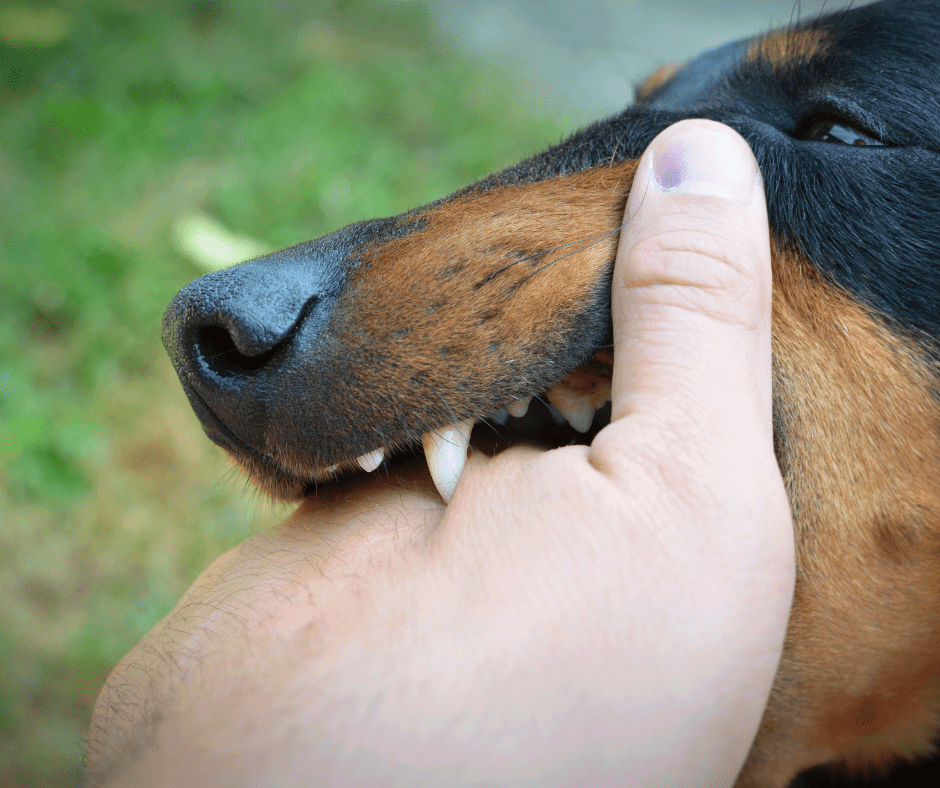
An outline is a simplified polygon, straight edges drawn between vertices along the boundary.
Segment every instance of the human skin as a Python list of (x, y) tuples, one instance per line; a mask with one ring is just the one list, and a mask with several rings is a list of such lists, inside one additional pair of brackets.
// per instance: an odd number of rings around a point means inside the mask
[(615, 349), (611, 424), (588, 446), (513, 448), (494, 456), (473, 450), (449, 506), (441, 501), (424, 466), (414, 464), (321, 491), (280, 526), (253, 537), (213, 562), (170, 613), (119, 664), (101, 692), (93, 714), (88, 759), (90, 784), (116, 786), (531, 786), (732, 786), (760, 722), (783, 644), (794, 580), (792, 522), (773, 449), (771, 416), (770, 257), (765, 198), (753, 154), (735, 132), (711, 121), (684, 121), (658, 135), (640, 162), (619, 247), (612, 291)]

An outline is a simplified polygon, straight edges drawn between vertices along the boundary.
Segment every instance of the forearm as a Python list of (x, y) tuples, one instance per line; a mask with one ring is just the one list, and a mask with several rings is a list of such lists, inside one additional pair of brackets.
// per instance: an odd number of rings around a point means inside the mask
[[(650, 697), (650, 684), (637, 682), (632, 702), (622, 703), (627, 688), (622, 675), (599, 676), (596, 663), (584, 677), (586, 682), (599, 683), (614, 696), (605, 703), (594, 688), (577, 687), (562, 675), (545, 690), (545, 669), (537, 687), (526, 688), (524, 672), (493, 688), (484, 671), (476, 670), (471, 678), (439, 674), (405, 685), (393, 674), (385, 682), (373, 659), (360, 658), (324, 672), (316, 657), (299, 665), (275, 657), (252, 676), (232, 676), (225, 686), (196, 682), (174, 700), (172, 713), (144, 728), (111, 779), (104, 782), (110, 788), (152, 786), (244, 787), (329, 785), (438, 786), (485, 784), (504, 786), (576, 786), (614, 784), (624, 786), (732, 786), (747, 749), (739, 740), (753, 709), (715, 708), (715, 698), (702, 697), (697, 709), (681, 694)], [(501, 702), (509, 693), (513, 700), (507, 708)]]

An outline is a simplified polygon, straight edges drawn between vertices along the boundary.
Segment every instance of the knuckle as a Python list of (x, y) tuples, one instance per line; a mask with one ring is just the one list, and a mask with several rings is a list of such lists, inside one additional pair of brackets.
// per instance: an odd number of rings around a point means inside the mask
[(769, 305), (769, 286), (761, 267), (755, 264), (761, 252), (747, 240), (735, 237), (723, 227), (710, 226), (690, 228), (679, 231), (663, 229), (651, 233), (637, 242), (631, 251), (623, 282), (628, 289), (641, 290), (643, 299), (700, 311), (726, 322), (739, 323), (749, 327), (759, 325)]

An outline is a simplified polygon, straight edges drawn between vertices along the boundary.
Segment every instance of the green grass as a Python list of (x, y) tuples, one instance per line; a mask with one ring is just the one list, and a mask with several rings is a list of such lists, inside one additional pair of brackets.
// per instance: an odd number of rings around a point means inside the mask
[(173, 246), (173, 222), (189, 212), (203, 212), (234, 231), (276, 248), (320, 235), (357, 219), (394, 213), (433, 199), (559, 139), (559, 128), (522, 100), (500, 72), (470, 65), (431, 33), (421, 4), (350, 2), (76, 1), (0, 7), (0, 525), (0, 785), (59, 786), (77, 782), (90, 707), (109, 669), (169, 608), (200, 570), (219, 553), (287, 513), (251, 492), (201, 433), (158, 341), (161, 313), (176, 290), (201, 272)]

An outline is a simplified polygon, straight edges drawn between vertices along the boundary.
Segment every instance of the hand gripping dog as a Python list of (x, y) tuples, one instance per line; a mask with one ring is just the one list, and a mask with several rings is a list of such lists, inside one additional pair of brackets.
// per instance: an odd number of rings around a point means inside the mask
[[(472, 424), (486, 419), (509, 435), (535, 429), (559, 444), (589, 439), (603, 423), (611, 370), (610, 278), (623, 213), (639, 156), (659, 131), (684, 118), (708, 118), (734, 127), (752, 147), (763, 174), (772, 234), (775, 447), (794, 513), (798, 570), (794, 605), (782, 662), (757, 739), (741, 779), (741, 786), (785, 786), (800, 770), (828, 762), (872, 771), (930, 754), (940, 730), (940, 356), (940, 1), (887, 0), (718, 48), (680, 66), (661, 70), (640, 87), (635, 105), (526, 161), (421, 208), (391, 218), (362, 222), (321, 238), (203, 277), (180, 291), (166, 313), (163, 338), (187, 394), (209, 437), (231, 454), (261, 488), (279, 498), (298, 499), (338, 476), (370, 470), (423, 442), (434, 479), (447, 498), (459, 477)], [(528, 404), (545, 397), (552, 410)]]

